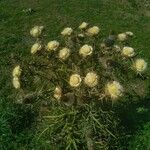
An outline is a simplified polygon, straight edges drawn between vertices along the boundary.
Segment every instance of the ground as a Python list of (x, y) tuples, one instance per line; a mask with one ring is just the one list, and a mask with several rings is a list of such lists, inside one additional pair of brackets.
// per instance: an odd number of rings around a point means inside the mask
[[(12, 69), (15, 64), (20, 62), (26, 56), (30, 55), (30, 48), (34, 40), (30, 37), (29, 32), (32, 27), (36, 25), (43, 25), (46, 29), (46, 40), (52, 40), (59, 35), (62, 29), (67, 26), (70, 26), (74, 28), (78, 26), (81, 22), (85, 21), (98, 26), (101, 28), (101, 35), (108, 35), (110, 30), (113, 30), (117, 32), (132, 31), (135, 35), (131, 45), (134, 45), (135, 50), (140, 51), (140, 57), (144, 57), (147, 62), (150, 63), (150, 2), (145, 0), (40, 0), (0, 0), (0, 20), (1, 18), (0, 27), (0, 73), (0, 132), (2, 132), (0, 139), (1, 144), (0, 145), (0, 149), (16, 149), (19, 143), (25, 146), (21, 149), (26, 149), (27, 142), (32, 136), (32, 132), (34, 129), (34, 125), (30, 125), (30, 123), (22, 121), (26, 114), (30, 115), (35, 114), (30, 110), (24, 110), (24, 108), (16, 108), (19, 106), (13, 107), (11, 95), (12, 97), (14, 91), (12, 90), (11, 79), (11, 73)], [(11, 123), (13, 124), (14, 120), (19, 120), (12, 128)], [(31, 12), (25, 11), (31, 7)], [(15, 131), (16, 128), (19, 131)], [(150, 73), (150, 70), (147, 71)], [(128, 118), (129, 120), (132, 118)]]

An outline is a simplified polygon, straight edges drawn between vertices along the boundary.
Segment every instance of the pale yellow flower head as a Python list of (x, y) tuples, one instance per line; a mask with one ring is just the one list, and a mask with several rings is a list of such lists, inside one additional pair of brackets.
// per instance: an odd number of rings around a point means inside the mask
[(122, 55), (126, 57), (133, 57), (135, 54), (134, 49), (131, 47), (126, 47), (128, 46), (124, 47), (123, 47), (122, 51)]
[(63, 36), (70, 36), (72, 34), (73, 30), (72, 28), (68, 27), (64, 29), (61, 33)]
[(95, 26), (92, 27), (87, 30), (87, 35), (92, 36), (94, 36), (98, 34), (100, 30), (99, 27)]
[(89, 74), (88, 72), (85, 78), (84, 77), (84, 82), (87, 86), (92, 87), (96, 86), (98, 83), (98, 75), (97, 74), (93, 72), (89, 72)]
[(89, 24), (85, 22), (81, 22), (83, 23), (79, 26), (79, 29), (86, 29), (88, 25)]
[(36, 37), (34, 38), (38, 38), (41, 34), (44, 27), (42, 26), (37, 26), (33, 27), (30, 31), (31, 36)]
[(40, 43), (36, 43), (32, 45), (34, 46), (31, 47), (31, 54), (35, 54), (36, 52), (41, 50), (42, 49), (42, 45)]
[(70, 86), (75, 87), (81, 86), (80, 85), (82, 80), (79, 74), (74, 74), (70, 76), (70, 78), (69, 82)]
[(60, 100), (62, 96), (62, 90), (60, 86), (56, 86), (56, 87), (54, 91), (54, 98), (58, 100)]
[(63, 60), (67, 59), (70, 55), (70, 49), (66, 48), (64, 48), (60, 50), (59, 53), (59, 58)]
[(133, 32), (129, 31), (125, 32), (127, 34), (125, 35), (132, 36), (134, 35)]
[(126, 41), (127, 39), (127, 34), (125, 33), (122, 33), (118, 34), (118, 40), (121, 41)]
[(105, 88), (105, 93), (106, 95), (111, 97), (112, 99), (116, 99), (120, 97), (121, 95), (122, 97), (123, 92), (123, 88), (120, 84), (119, 82), (115, 81), (111, 82), (107, 83), (107, 84)]
[(79, 51), (79, 54), (83, 56), (84, 57), (88, 56), (92, 54), (93, 50), (92, 46), (86, 44), (82, 46)]
[(20, 87), (20, 81), (18, 77), (13, 77), (13, 81), (12, 81), (14, 88), (19, 89)]
[(50, 51), (55, 51), (59, 46), (59, 42), (54, 40), (55, 41), (52, 41), (48, 42), (47, 46), (47, 50)]
[(146, 70), (147, 66), (147, 64), (144, 59), (138, 58), (140, 59), (136, 59), (133, 65), (133, 66), (137, 72), (141, 73), (142, 72)]
[(22, 70), (18, 64), (13, 70), (12, 74), (14, 78), (15, 77), (20, 77)]

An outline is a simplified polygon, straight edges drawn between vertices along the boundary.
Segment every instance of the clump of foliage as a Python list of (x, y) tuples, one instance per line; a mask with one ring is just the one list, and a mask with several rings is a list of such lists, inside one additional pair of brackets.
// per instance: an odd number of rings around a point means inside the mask
[(139, 92), (139, 85), (143, 79), (147, 78), (145, 71), (147, 67), (146, 61), (138, 56), (138, 52), (130, 46), (129, 41), (134, 37), (133, 33), (129, 31), (122, 33), (116, 34), (111, 30), (107, 38), (102, 37), (100, 28), (96, 26), (91, 27), (88, 23), (84, 22), (77, 28), (73, 29), (69, 27), (65, 28), (57, 38), (50, 41), (46, 44), (43, 36), (44, 26), (36, 26), (31, 29), (30, 33), (36, 40), (31, 49), (31, 56), (16, 65), (12, 72), (13, 80), (13, 86), (16, 88), (17, 102), (23, 104), (31, 104), (39, 110), (40, 114), (40, 120), (36, 137), (36, 141), (43, 141), (44, 145), (41, 144), (41, 148), (45, 147), (53, 149), (57, 148), (64, 149), (77, 149), (79, 148), (92, 150), (93, 149), (114, 149), (117, 147), (119, 139), (119, 132), (121, 129), (119, 126), (119, 121), (111, 110), (111, 106), (121, 100), (125, 100), (129, 95), (133, 95), (142, 97), (146, 91)]

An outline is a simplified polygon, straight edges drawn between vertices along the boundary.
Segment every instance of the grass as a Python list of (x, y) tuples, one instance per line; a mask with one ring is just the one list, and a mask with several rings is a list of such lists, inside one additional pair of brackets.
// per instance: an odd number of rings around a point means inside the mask
[(149, 138), (150, 134), (149, 135), (150, 132), (148, 132), (150, 127), (149, 128), (150, 124), (148, 123), (144, 125), (144, 129), (136, 134), (133, 141), (130, 142), (130, 149), (138, 149), (136, 150), (145, 149), (150, 149), (150, 145), (149, 140), (150, 136)]
[[(30, 56), (30, 48), (34, 40), (30, 38), (29, 31), (34, 25), (44, 25), (47, 33), (45, 37), (47, 41), (55, 39), (60, 33), (63, 27), (70, 26), (74, 28), (80, 24), (78, 23), (85, 21), (100, 26), (102, 35), (108, 35), (110, 30), (113, 30), (117, 32), (131, 31), (136, 35), (131, 44), (139, 51), (141, 51), (140, 56), (145, 58), (148, 63), (150, 63), (150, 45), (149, 47), (150, 39), (150, 29), (149, 11), (150, 5), (149, 1), (127, 0), (120, 1), (116, 0), (62, 0), (44, 0), (40, 1), (36, 0), (0, 0), (0, 19), (1, 17), (0, 30), (1, 35), (0, 38), (1, 43), (0, 46), (0, 95), (0, 149), (30, 149), (34, 148), (41, 149), (49, 149), (49, 141), (42, 137), (38, 141), (34, 135), (36, 135), (36, 130), (42, 131), (46, 128), (47, 124), (37, 125), (38, 121), (36, 120), (37, 112), (36, 108), (27, 105), (23, 106), (15, 103), (14, 91), (11, 82), (11, 73), (13, 66), (17, 63), (21, 63), (24, 57)], [(149, 121), (149, 114), (150, 103), (148, 100), (149, 96), (144, 102), (136, 103), (132, 103), (128, 105), (124, 105), (120, 108), (125, 111), (119, 112), (120, 107), (116, 110), (121, 120), (121, 124), (126, 128), (122, 129), (125, 133), (127, 137), (125, 141), (120, 139), (120, 144), (116, 144), (118, 149), (128, 149), (128, 139), (127, 135), (131, 136), (140, 129), (142, 129), (143, 124)], [(145, 107), (149, 112), (137, 113), (137, 107)], [(23, 12), (23, 9), (33, 8), (33, 12), (29, 13)], [(107, 141), (108, 145), (106, 143), (106, 147), (110, 147), (113, 142), (111, 141)], [(144, 130), (143, 134), (150, 132), (149, 126), (147, 126), (146, 131)], [(66, 111), (56, 104), (55, 109), (60, 107), (60, 111)], [(51, 129), (56, 130), (59, 124), (55, 123), (56, 127)], [(137, 141), (141, 138), (141, 134), (139, 138), (135, 137), (135, 141)], [(87, 126), (88, 122), (84, 122), (86, 123), (82, 129), (83, 129)], [(73, 141), (71, 145), (72, 146), (76, 147)], [(78, 141), (82, 144), (86, 141)], [(58, 123), (62, 118), (58, 118)], [(73, 129), (76, 131), (81, 131), (78, 129)], [(76, 120), (78, 125), (81, 123)], [(68, 125), (71, 123), (69, 119)], [(41, 129), (37, 129), (38, 126)], [(127, 114), (124, 113), (126, 110)], [(69, 128), (69, 125), (66, 127)]]

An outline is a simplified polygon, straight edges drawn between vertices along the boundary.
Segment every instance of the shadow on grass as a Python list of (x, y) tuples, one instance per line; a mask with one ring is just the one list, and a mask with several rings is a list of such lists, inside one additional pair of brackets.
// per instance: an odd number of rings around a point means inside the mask
[[(150, 122), (150, 93), (144, 98), (140, 98), (140, 97), (135, 100), (132, 100), (132, 98), (130, 98), (130, 101), (123, 103), (115, 108), (115, 110), (114, 110), (119, 117), (121, 122), (120, 124), (123, 128), (122, 132), (124, 133), (124, 136), (120, 135), (122, 136), (120, 139), (120, 144), (122, 145), (122, 149), (129, 149), (131, 148), (126, 148), (131, 144), (137, 139), (134, 139), (137, 134), (138, 137), (138, 134), (144, 130), (144, 126)], [(147, 141), (143, 141), (143, 145), (146, 145), (146, 142), (149, 142)], [(147, 133), (150, 132), (150, 128), (149, 130), (148, 128)], [(142, 147), (142, 145), (140, 146)], [(133, 150), (133, 148), (131, 149)], [(143, 136), (144, 138), (144, 135)], [(135, 148), (136, 150), (136, 147)]]
[(11, 130), (13, 134), (17, 134), (21, 132), (26, 129), (30, 129), (32, 127), (33, 123), (35, 123), (37, 115), (38, 115), (38, 113), (33, 111), (34, 110), (30, 107), (32, 106), (30, 106), (15, 104), (13, 112), (14, 110), (15, 114), (15, 115), (10, 118), (8, 122), (10, 127), (11, 127)]
[(29, 106), (25, 106), (16, 104), (10, 104), (6, 106), (8, 107), (7, 108), (3, 108), (0, 114), (0, 135), (1, 133), (0, 140), (0, 149), (6, 150), (13, 149), (28, 149), (28, 147), (32, 144), (31, 142), (34, 136), (34, 135), (36, 128), (36, 119), (38, 114)]

